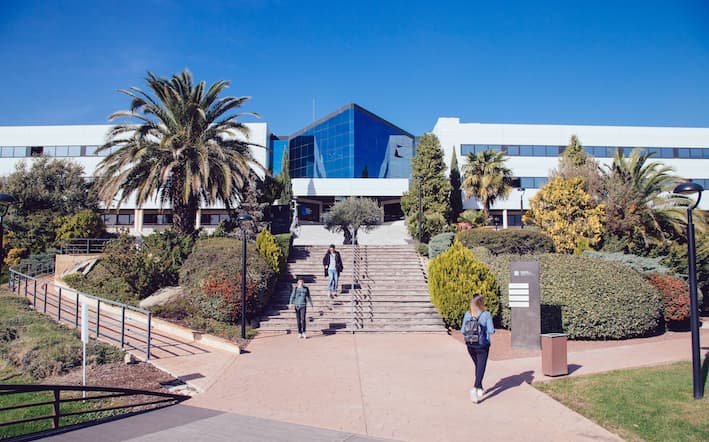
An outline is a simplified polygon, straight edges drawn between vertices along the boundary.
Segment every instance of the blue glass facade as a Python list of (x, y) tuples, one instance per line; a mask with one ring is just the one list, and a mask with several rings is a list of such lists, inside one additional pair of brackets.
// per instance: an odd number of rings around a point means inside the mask
[[(406, 178), (410, 177), (411, 161), (414, 151), (414, 136), (354, 104), (350, 104), (342, 108), (291, 136), (288, 145), (290, 157), (290, 172), (292, 178), (359, 178), (363, 177), (382, 178)], [(274, 147), (274, 172), (276, 172), (275, 145)]]
[(288, 140), (286, 139), (273, 138), (271, 141), (271, 146), (270, 153), (271, 157), (269, 163), (271, 166), (271, 170), (274, 175), (279, 175), (282, 167), (283, 153), (288, 150)]

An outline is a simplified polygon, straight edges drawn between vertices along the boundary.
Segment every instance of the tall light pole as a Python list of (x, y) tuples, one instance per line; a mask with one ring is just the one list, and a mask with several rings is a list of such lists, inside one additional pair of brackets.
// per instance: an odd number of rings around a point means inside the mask
[(687, 235), (688, 257), (689, 288), (690, 302), (690, 319), (692, 343), (693, 388), (694, 399), (701, 399), (703, 396), (703, 385), (701, 372), (700, 349), (699, 322), (699, 310), (697, 294), (697, 283), (694, 230), (692, 215), (692, 211), (697, 207), (701, 199), (703, 187), (697, 183), (688, 182), (680, 184), (674, 188), (673, 193), (689, 196), (693, 194), (697, 194), (696, 202), (692, 205), (687, 207)]
[(3, 218), (7, 213), (11, 205), (17, 204), (18, 202), (17, 198), (13, 195), (4, 193), (0, 193), (0, 276), (2, 273), (2, 265), (4, 260), (3, 245), (3, 237), (4, 233), (3, 226)]
[(415, 177), (419, 181), (418, 192), (418, 241), (421, 242), (422, 234), (422, 186), (424, 177), (420, 175)]
[(241, 324), (241, 338), (246, 340), (246, 296), (247, 276), (247, 245), (246, 222), (253, 221), (253, 217), (251, 215), (242, 213), (237, 216), (237, 221), (242, 233), (242, 301)]
[(526, 189), (521, 187), (517, 189), (520, 191), (520, 228), (522, 229), (524, 228), (523, 217), (523, 197), (526, 190)]

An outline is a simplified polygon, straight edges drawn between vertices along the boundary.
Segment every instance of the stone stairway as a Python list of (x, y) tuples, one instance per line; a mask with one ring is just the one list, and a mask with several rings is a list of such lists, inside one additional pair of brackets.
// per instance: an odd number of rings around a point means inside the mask
[[(327, 277), (323, 276), (322, 259), (327, 246), (296, 246), (289, 259), (287, 271), (282, 275), (267, 311), (262, 315), (260, 327), (264, 330), (296, 332), (297, 328), (294, 310), (288, 308), (290, 290), (299, 275), (310, 289), (315, 308), (308, 306), (308, 332), (332, 333), (340, 331), (363, 332), (367, 331), (392, 332), (444, 332), (445, 328), (442, 320), (429, 299), (425, 269), (413, 247), (408, 245), (394, 246), (361, 245), (355, 251), (353, 264), (353, 252), (350, 245), (339, 248), (345, 268), (339, 279), (341, 292), (333, 301), (327, 297)], [(351, 288), (353, 267), (355, 272), (355, 287)]]

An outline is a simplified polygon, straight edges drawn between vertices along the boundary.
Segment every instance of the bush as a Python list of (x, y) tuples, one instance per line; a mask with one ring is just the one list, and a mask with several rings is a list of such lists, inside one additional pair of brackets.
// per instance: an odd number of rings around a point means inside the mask
[(293, 243), (293, 239), (294, 241), (293, 235), (289, 233), (274, 235), (274, 239), (278, 245), (284, 257), (286, 262), (292, 251)]
[(428, 274), (429, 278), (429, 291), (431, 299), (448, 327), (460, 328), (463, 316), (470, 307), (470, 301), (475, 294), (480, 294), (484, 296), (485, 306), (494, 318), (498, 315), (499, 309), (498, 286), (493, 275), (486, 265), (476, 259), (472, 252), (456, 241), (449, 249), (430, 262)]
[(644, 257), (620, 252), (605, 252), (585, 251), (583, 254), (590, 257), (621, 263), (641, 273), (657, 273), (665, 275), (672, 273), (669, 268), (662, 264), (661, 258)]
[(648, 280), (652, 285), (658, 289), (662, 296), (663, 311), (665, 322), (672, 324), (688, 320), (690, 316), (690, 301), (689, 288), (686, 282), (679, 278), (672, 276), (660, 274), (655, 274), (649, 275)]
[[(204, 317), (232, 323), (238, 321), (241, 316), (241, 295), (242, 245), (241, 240), (229, 238), (209, 238), (197, 242), (192, 253), (183, 265), (180, 274), (180, 282), (188, 298)], [(247, 317), (253, 317), (259, 314), (267, 304), (276, 281), (276, 274), (273, 269), (261, 256), (254, 243), (247, 243)]]
[(474, 254), (489, 265), (500, 286), (502, 309), (501, 320), (503, 327), (510, 328), (510, 315), (508, 286), (510, 279), (509, 265), (511, 260), (538, 259), (541, 267), (541, 308), (542, 332), (564, 332), (574, 339), (621, 339), (651, 335), (658, 332), (661, 318), (661, 301), (659, 292), (638, 273), (622, 264), (583, 256), (544, 254), (524, 257), (513, 255), (492, 255), (477, 247)]
[[(179, 281), (179, 271), (194, 246), (194, 241), (191, 236), (181, 234), (172, 229), (166, 229), (143, 238), (143, 243), (139, 248), (135, 238), (126, 234), (122, 234), (117, 238), (108, 242), (104, 250), (104, 257), (100, 262), (108, 278), (114, 280), (111, 285), (121, 285), (118, 280), (122, 280), (136, 299), (142, 299), (152, 294), (158, 289), (169, 286), (177, 285)], [(92, 271), (87, 277), (96, 288), (101, 290), (104, 285), (99, 276)], [(87, 289), (89, 293), (115, 298), (109, 293), (91, 292)]]
[(480, 210), (476, 210), (468, 209), (463, 212), (459, 215), (458, 220), (459, 224), (463, 224), (468, 226), (471, 228), (483, 227), (491, 224), (490, 219), (486, 216), (484, 211)]
[(429, 245), (428, 255), (431, 259), (436, 257), (448, 249), (452, 245), (455, 238), (455, 234), (451, 232), (446, 232), (437, 235), (431, 238)]
[(121, 276), (115, 276), (108, 272), (104, 265), (106, 260), (101, 260), (87, 276), (81, 273), (73, 273), (65, 276), (63, 280), (67, 285), (81, 292), (101, 297), (128, 304), (136, 305), (140, 300), (138, 296), (134, 291)]
[(264, 230), (256, 236), (256, 246), (260, 254), (271, 267), (274, 272), (279, 273), (285, 269), (286, 260), (282, 250), (276, 242), (273, 235), (268, 230)]
[[(422, 215), (421, 234), (420, 243), (428, 243), (433, 236), (444, 232), (449, 231), (449, 226), (445, 217), (439, 213), (426, 213)], [(406, 223), (410, 235), (414, 238), (418, 239), (418, 215), (414, 214), (407, 219)]]
[(525, 229), (518, 230), (514, 229), (495, 230), (483, 228), (479, 228), (460, 232), (457, 235), (457, 239), (465, 246), (469, 248), (481, 246), (486, 248), (495, 255), (502, 254), (514, 254), (518, 255), (538, 253), (550, 253), (554, 252), (554, 244), (550, 237), (540, 231)]
[(77, 238), (101, 238), (105, 232), (105, 225), (100, 214), (89, 209), (85, 209), (73, 215), (61, 218), (55, 233), (57, 240), (63, 240)]
[(428, 244), (422, 243), (417, 243), (416, 246), (416, 250), (419, 255), (422, 256), (428, 257), (429, 252), (429, 248)]

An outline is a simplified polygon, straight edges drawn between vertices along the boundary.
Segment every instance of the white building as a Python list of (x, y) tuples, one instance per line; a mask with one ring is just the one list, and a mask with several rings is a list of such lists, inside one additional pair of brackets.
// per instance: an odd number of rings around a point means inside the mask
[[(610, 164), (618, 146), (624, 148), (626, 153), (638, 146), (656, 152), (652, 158), (674, 168), (676, 176), (699, 182), (705, 189), (709, 189), (709, 128), (683, 128), (612, 126), (536, 125), (461, 123), (459, 118), (439, 118), (432, 131), (439, 139), (445, 154), (446, 163), (450, 164), (452, 153), (455, 149), (461, 168), (468, 153), (489, 149), (504, 151), (508, 159), (506, 164), (512, 171), (514, 177), (520, 179), (519, 186), (507, 199), (497, 201), (492, 208), (503, 226), (520, 224), (520, 208), (528, 209), (530, 199), (546, 181), (550, 171), (558, 166), (558, 158), (572, 135), (576, 135), (588, 153), (592, 154), (603, 166)], [(705, 191), (699, 207), (704, 210), (709, 210), (709, 192)], [(463, 203), (466, 208), (479, 208), (476, 201), (467, 200)]]
[[(13, 172), (20, 161), (32, 162), (39, 156), (68, 159), (83, 166), (87, 179), (91, 179), (103, 157), (96, 154), (97, 148), (106, 142), (106, 136), (111, 125), (67, 125), (63, 126), (0, 126), (0, 176), (5, 176)], [(139, 209), (133, 201), (128, 201), (119, 208), (107, 207), (104, 214), (104, 219), (109, 229), (127, 228), (134, 234), (148, 234), (155, 230), (171, 225), (171, 213), (168, 206), (161, 208), (156, 201), (149, 202)], [(252, 147), (253, 158), (267, 169), (270, 165), (268, 161), (269, 144), (271, 136), (267, 123), (246, 123), (249, 130), (248, 141), (262, 147)], [(197, 227), (213, 228), (223, 219), (229, 217), (223, 206), (201, 208), (197, 216)]]
[[(439, 118), (432, 131), (438, 137), (445, 152), (445, 159), (448, 165), (454, 148), (462, 167), (467, 153), (490, 149), (503, 151), (508, 157), (507, 165), (520, 185), (507, 199), (497, 201), (492, 209), (498, 223), (505, 227), (520, 224), (521, 208), (528, 209), (530, 199), (546, 181), (550, 170), (558, 166), (558, 158), (572, 135), (576, 134), (587, 151), (605, 165), (609, 164), (618, 146), (629, 150), (639, 147), (655, 151), (654, 158), (674, 168), (677, 176), (695, 181), (709, 189), (709, 128), (682, 128), (461, 123), (459, 118)], [(413, 140), (413, 136), (353, 104), (350, 104), (288, 138), (273, 136), (267, 123), (247, 123), (250, 133), (248, 141), (259, 146), (252, 149), (253, 157), (267, 169), (280, 170), (279, 161), (285, 148), (291, 150), (290, 167), (293, 178), (293, 190), (301, 208), (307, 208), (318, 215), (315, 220), (337, 199), (347, 196), (367, 196), (377, 198), (384, 209), (395, 218), (400, 197), (408, 188), (405, 165), (409, 163), (415, 147), (399, 141), (393, 144), (387, 134), (378, 145), (367, 136), (388, 127), (397, 137), (402, 133)], [(105, 143), (109, 125), (78, 125), (74, 126), (0, 126), (0, 176), (9, 175), (20, 161), (34, 161), (39, 155), (70, 159), (83, 166), (87, 177), (92, 177), (102, 157), (95, 154), (97, 147)], [(107, 207), (103, 218), (111, 228), (128, 228), (135, 234), (145, 234), (171, 224), (170, 207), (161, 208), (153, 201), (138, 209), (132, 200), (119, 207)], [(212, 228), (229, 215), (223, 207), (202, 207), (197, 217), (197, 226)], [(324, 176), (315, 175), (308, 167), (315, 162), (307, 157), (318, 149), (306, 149), (311, 145), (317, 145), (322, 152)], [(349, 149), (348, 156), (339, 159), (328, 152), (340, 149), (327, 144), (328, 139), (339, 140)], [(709, 211), (709, 195), (706, 191), (699, 208)], [(367, 178), (359, 177), (364, 164), (373, 173)], [(466, 200), (465, 208), (479, 208), (475, 201)], [(383, 164), (396, 173), (381, 175)], [(371, 119), (355, 125), (359, 114)], [(340, 126), (345, 128), (342, 135), (338, 131)]]

